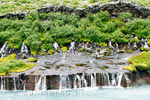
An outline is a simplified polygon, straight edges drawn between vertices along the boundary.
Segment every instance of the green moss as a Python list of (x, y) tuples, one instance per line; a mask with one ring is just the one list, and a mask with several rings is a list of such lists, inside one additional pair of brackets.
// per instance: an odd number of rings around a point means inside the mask
[(128, 59), (128, 60), (130, 64), (129, 66), (123, 68), (126, 69), (127, 69), (131, 71), (137, 71), (135, 69), (137, 68), (146, 70), (150, 70), (150, 59), (149, 61), (150, 57), (150, 52), (145, 52), (145, 51), (141, 53)]
[(136, 71), (136, 69), (133, 64), (130, 64), (130, 65), (123, 68), (132, 72)]
[(141, 47), (140, 50), (143, 51), (147, 51), (150, 50), (143, 47)]
[(127, 53), (132, 53), (133, 51), (133, 49), (129, 49), (128, 48)]
[(32, 51), (31, 49), (31, 54), (34, 55), (38, 54), (37, 53), (37, 51)]
[(98, 46), (107, 47), (107, 43), (103, 42), (99, 42), (101, 43), (97, 43)]
[(0, 58), (0, 62), (3, 62), (11, 60), (15, 60), (16, 54), (12, 54), (10, 55), (6, 56), (8, 57), (4, 57)]
[(27, 70), (33, 67), (34, 66), (36, 65), (32, 63), (27, 63), (22, 60), (15, 60), (15, 54), (11, 54), (13, 55), (10, 55), (4, 58), (1, 58), (0, 67), (0, 75), (4, 75), (8, 74), (12, 72), (22, 72)]
[(63, 53), (67, 51), (67, 47), (62, 47), (61, 50)]
[(37, 62), (37, 58), (36, 58), (31, 57), (26, 60), (29, 62)]
[(78, 48), (78, 52), (84, 52), (86, 50), (84, 48), (80, 48), (79, 50)]
[(52, 49), (51, 48), (48, 52), (49, 56), (50, 55), (54, 54), (54, 50)]

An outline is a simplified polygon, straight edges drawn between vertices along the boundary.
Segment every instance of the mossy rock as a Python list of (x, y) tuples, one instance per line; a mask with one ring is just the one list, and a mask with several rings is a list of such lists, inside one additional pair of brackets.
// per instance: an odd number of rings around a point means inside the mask
[(67, 47), (62, 47), (61, 50), (64, 54), (67, 50)]
[(79, 50), (78, 48), (78, 52), (84, 52), (86, 50), (84, 48), (80, 48)]
[(107, 43), (103, 42), (99, 42), (101, 43), (97, 43), (97, 45), (103, 47), (107, 47), (108, 46)]
[(120, 53), (124, 53), (125, 51), (126, 50), (122, 49), (118, 52)]
[(76, 66), (85, 66), (87, 64), (76, 64)]
[(38, 54), (37, 53), (37, 51), (32, 51), (31, 49), (31, 54), (34, 55)]
[(52, 49), (51, 48), (48, 52), (49, 56), (50, 55), (54, 54), (54, 50)]
[(145, 52), (145, 51), (135, 56), (132, 56), (132, 57), (128, 59), (128, 62), (131, 64), (128, 66), (123, 68), (133, 72), (134, 71), (136, 71), (136, 69), (146, 70), (149, 71), (150, 69), (150, 59), (149, 61), (150, 57), (150, 52)]
[(4, 57), (0, 58), (0, 62), (4, 62), (10, 60), (15, 60), (16, 54), (12, 54), (10, 55), (6, 56), (8, 57)]
[(26, 60), (29, 62), (37, 62), (37, 58), (36, 58), (31, 57)]
[(136, 71), (136, 67), (135, 69), (134, 65), (130, 64), (132, 65), (130, 65), (123, 68), (132, 72)]
[(143, 47), (141, 47), (140, 50), (143, 51), (147, 51), (150, 50)]
[(133, 49), (129, 49), (128, 48), (127, 53), (132, 53), (133, 51)]

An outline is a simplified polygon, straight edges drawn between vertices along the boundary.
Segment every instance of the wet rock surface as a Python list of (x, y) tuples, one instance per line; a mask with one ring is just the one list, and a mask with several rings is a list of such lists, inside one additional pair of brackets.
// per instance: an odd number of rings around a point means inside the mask
[[(105, 56), (100, 59), (97, 59), (91, 55), (87, 55), (86, 53), (70, 52), (62, 53), (55, 53), (54, 55), (50, 55), (40, 56), (38, 57), (38, 61), (36, 64), (36, 66), (24, 72), (22, 72), (26, 74), (27, 75), (64, 75), (80, 73), (84, 72), (87, 73), (106, 73), (104, 72), (111, 73), (116, 73), (121, 71), (127, 73), (129, 73), (129, 71), (123, 69), (123, 67), (128, 66), (128, 58), (139, 53), (139, 51), (137, 51), (130, 54), (124, 53), (115, 55), (113, 56)], [(15, 76), (16, 76), (21, 73), (13, 73), (10, 75)]]

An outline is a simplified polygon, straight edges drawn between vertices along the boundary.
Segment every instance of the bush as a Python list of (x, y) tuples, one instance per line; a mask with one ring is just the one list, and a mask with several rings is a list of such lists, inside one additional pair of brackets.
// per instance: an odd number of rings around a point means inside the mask
[(118, 18), (122, 20), (129, 19), (132, 17), (132, 14), (128, 12), (123, 12), (125, 13), (120, 13)]
[(37, 62), (37, 58), (36, 58), (31, 57), (26, 60), (29, 62)]

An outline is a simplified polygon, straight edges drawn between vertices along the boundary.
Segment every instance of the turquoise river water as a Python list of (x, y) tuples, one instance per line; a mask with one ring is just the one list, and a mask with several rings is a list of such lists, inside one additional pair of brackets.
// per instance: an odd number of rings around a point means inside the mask
[(126, 88), (110, 88), (112, 87), (94, 88), (78, 89), (66, 90), (62, 90), (38, 91), (0, 91), (0, 100), (150, 100), (150, 85), (142, 85), (138, 87)]

